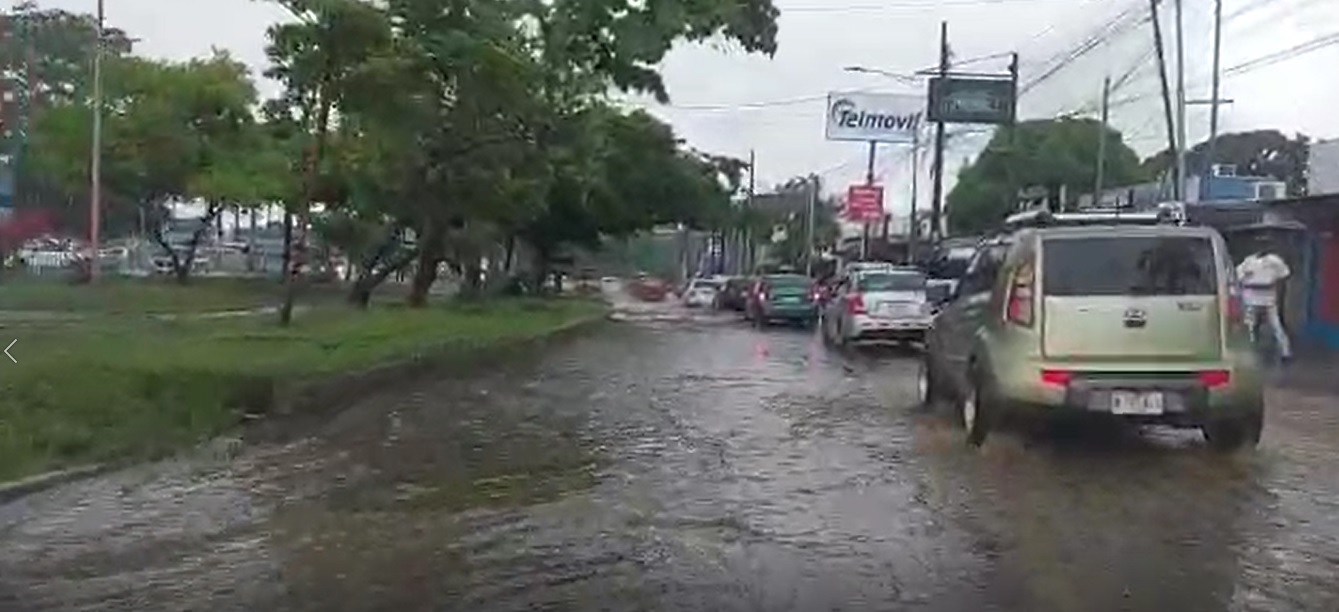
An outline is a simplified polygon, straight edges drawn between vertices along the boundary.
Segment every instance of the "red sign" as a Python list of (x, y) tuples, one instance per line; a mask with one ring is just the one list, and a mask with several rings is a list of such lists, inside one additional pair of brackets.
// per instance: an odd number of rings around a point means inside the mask
[(882, 220), (883, 214), (883, 187), (878, 185), (853, 185), (849, 187), (845, 215), (849, 221), (870, 223)]

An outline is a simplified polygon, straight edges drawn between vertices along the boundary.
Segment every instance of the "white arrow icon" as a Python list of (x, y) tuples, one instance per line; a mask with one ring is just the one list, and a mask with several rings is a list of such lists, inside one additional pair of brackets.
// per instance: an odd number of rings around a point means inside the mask
[(8, 351), (16, 344), (17, 340), (15, 338), (4, 350), (4, 354), (11, 359), (12, 362), (17, 363), (17, 361)]

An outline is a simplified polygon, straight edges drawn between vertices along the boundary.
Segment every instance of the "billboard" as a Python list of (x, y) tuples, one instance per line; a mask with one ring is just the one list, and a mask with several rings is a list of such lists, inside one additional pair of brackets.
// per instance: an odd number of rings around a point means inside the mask
[(833, 92), (828, 94), (825, 127), (826, 140), (897, 143), (911, 143), (924, 121), (925, 113), (925, 100), (916, 95), (856, 92)]
[(1307, 176), (1307, 195), (1326, 195), (1339, 194), (1339, 139), (1315, 141), (1309, 145)]
[(929, 82), (928, 119), (937, 122), (967, 124), (1010, 124), (1014, 122), (1016, 113), (1016, 85), (1012, 79), (989, 78), (935, 77)]
[(845, 209), (845, 217), (850, 221), (861, 223), (871, 223), (881, 221), (883, 216), (883, 187), (878, 185), (865, 185), (853, 185), (848, 188), (847, 201)]

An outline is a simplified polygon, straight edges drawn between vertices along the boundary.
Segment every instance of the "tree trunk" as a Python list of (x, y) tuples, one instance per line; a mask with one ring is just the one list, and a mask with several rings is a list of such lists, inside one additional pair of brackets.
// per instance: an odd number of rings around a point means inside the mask
[(440, 249), (424, 244), (424, 248), (420, 251), (411, 284), (411, 289), (408, 299), (408, 306), (416, 308), (426, 307), (430, 289), (437, 279), (439, 266), (443, 258)]
[(394, 260), (387, 262), (385, 266), (378, 268), (371, 266), (364, 267), (352, 285), (348, 298), (348, 302), (355, 307), (366, 309), (369, 303), (373, 292), (379, 286), (393, 273), (397, 272), (414, 260), (416, 254), (412, 252), (406, 252)]
[(504, 272), (506, 276), (510, 277), (513, 272), (516, 244), (516, 236), (513, 234), (507, 237), (505, 245)]
[[(307, 242), (308, 214), (316, 193), (320, 164), (325, 154), (333, 101), (330, 91), (332, 75), (327, 71), (318, 90), (320, 98), (314, 124), (315, 140), (307, 156), (303, 180), (303, 192), (298, 207), (297, 220), (303, 242)], [(296, 263), (290, 255), (285, 266), (285, 287), (284, 298), (279, 314), (279, 322), (282, 327), (291, 324), (294, 303), (296, 299), (298, 279)], [(287, 216), (286, 241), (292, 243), (292, 218)]]

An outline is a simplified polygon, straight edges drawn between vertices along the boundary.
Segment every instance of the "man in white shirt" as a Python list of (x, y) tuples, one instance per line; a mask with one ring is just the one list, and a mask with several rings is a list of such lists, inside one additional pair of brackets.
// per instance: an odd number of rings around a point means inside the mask
[(1255, 326), (1257, 320), (1262, 314), (1273, 335), (1280, 357), (1284, 361), (1291, 359), (1292, 354), (1290, 342), (1282, 323), (1278, 305), (1278, 295), (1283, 283), (1291, 274), (1290, 269), (1280, 257), (1272, 252), (1267, 243), (1262, 241), (1256, 251), (1244, 259), (1236, 268), (1237, 275), (1242, 287), (1242, 299), (1245, 311), (1247, 325), (1254, 340), (1256, 331)]

